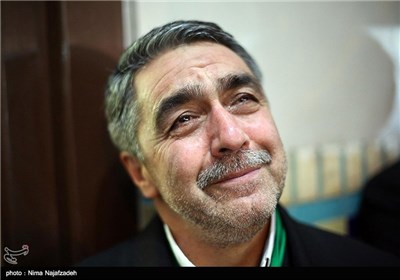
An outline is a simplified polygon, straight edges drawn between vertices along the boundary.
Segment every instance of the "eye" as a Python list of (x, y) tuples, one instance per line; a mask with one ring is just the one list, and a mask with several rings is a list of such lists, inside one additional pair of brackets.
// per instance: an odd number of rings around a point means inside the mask
[(258, 98), (251, 94), (247, 93), (241, 93), (237, 95), (236, 95), (229, 107), (229, 109), (233, 112), (241, 114), (250, 113), (254, 111), (258, 106), (260, 102), (259, 102)]
[(189, 114), (182, 114), (175, 120), (170, 129), (170, 131), (176, 130), (183, 127), (187, 126), (191, 123), (196, 119), (198, 119), (198, 116)]
[(244, 96), (240, 96), (235, 102), (236, 103), (244, 103), (250, 100), (250, 97), (246, 95), (242, 95)]
[(182, 115), (184, 116), (180, 116), (176, 121), (177, 123), (182, 124), (190, 121), (193, 117), (194, 116), (188, 115)]

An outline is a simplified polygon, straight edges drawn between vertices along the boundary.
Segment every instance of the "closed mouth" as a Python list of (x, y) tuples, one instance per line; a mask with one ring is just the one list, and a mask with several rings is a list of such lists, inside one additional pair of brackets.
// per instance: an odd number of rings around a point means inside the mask
[(227, 181), (242, 177), (243, 176), (261, 168), (260, 166), (254, 166), (256, 167), (251, 167), (234, 172), (229, 173), (224, 176), (221, 178), (211, 183), (210, 185), (216, 184), (223, 183)]
[(271, 163), (271, 155), (265, 150), (240, 150), (220, 159), (205, 169), (200, 172), (197, 178), (197, 184), (200, 189), (204, 189), (211, 185), (219, 184), (228, 186), (228, 185), (232, 186), (236, 184), (245, 184), (256, 177), (257, 171), (260, 168)]

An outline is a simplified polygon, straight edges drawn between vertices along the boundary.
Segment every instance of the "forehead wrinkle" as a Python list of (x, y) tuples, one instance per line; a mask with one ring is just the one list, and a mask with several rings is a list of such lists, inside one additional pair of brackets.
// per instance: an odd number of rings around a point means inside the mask
[[(154, 94), (156, 96), (163, 92), (169, 91), (170, 84), (167, 78), (175, 68), (179, 66), (183, 62), (179, 62), (178, 64), (169, 65), (165, 60), (165, 56), (172, 50), (167, 50), (161, 53), (141, 69), (136, 75), (135, 81), (141, 80), (143, 75), (144, 80), (141, 84), (144, 88), (148, 88), (146, 91), (146, 95), (150, 95)], [(156, 65), (162, 63), (162, 65), (169, 66), (159, 78), (157, 75), (159, 73), (158, 69)], [(154, 81), (151, 77), (158, 77)], [(179, 72), (174, 75), (176, 75), (181, 72)]]

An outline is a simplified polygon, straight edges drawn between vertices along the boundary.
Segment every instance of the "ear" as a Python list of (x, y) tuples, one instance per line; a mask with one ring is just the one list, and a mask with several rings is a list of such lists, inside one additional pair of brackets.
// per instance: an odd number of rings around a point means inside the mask
[(159, 194), (157, 189), (152, 182), (151, 177), (148, 172), (145, 166), (135, 157), (127, 152), (120, 152), (120, 159), (122, 163), (132, 180), (135, 184), (140, 190), (144, 197), (151, 199), (154, 198)]

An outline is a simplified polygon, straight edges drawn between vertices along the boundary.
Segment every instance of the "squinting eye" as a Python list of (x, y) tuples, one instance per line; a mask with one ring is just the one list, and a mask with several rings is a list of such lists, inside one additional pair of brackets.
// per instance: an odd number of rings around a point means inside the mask
[(184, 123), (190, 121), (192, 118), (193, 117), (189, 115), (185, 115), (180, 117), (177, 119), (178, 124), (179, 123)]
[(257, 102), (259, 100), (253, 96), (249, 94), (243, 94), (241, 95), (234, 101), (232, 105), (234, 106), (237, 105), (249, 102), (249, 101), (253, 101)]
[(235, 114), (250, 114), (256, 112), (260, 106), (260, 100), (255, 96), (252, 94), (243, 92), (236, 95), (234, 99), (232, 99), (231, 103), (228, 107), (230, 112), (234, 113)]
[(185, 125), (197, 117), (193, 115), (182, 115), (176, 119), (171, 128), (171, 130), (173, 130)]
[(242, 103), (247, 101), (251, 99), (247, 96), (241, 96), (237, 101), (237, 102)]

